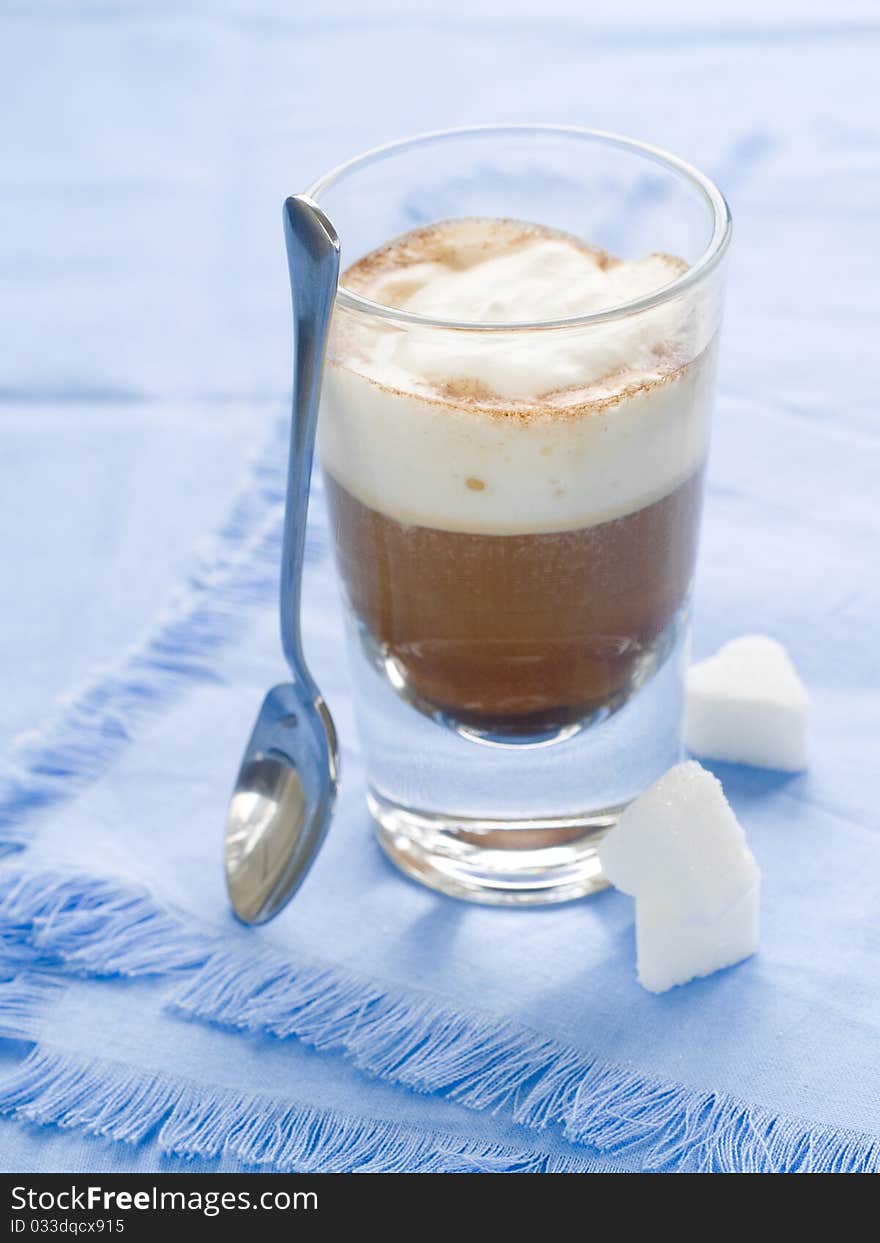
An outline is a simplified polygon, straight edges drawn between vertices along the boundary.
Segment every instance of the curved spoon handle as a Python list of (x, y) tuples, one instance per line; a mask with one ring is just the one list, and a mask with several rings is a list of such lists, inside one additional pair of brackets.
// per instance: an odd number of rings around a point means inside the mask
[(300, 620), (300, 592), (312, 464), (322, 373), (329, 326), (338, 280), (340, 256), (339, 239), (332, 225), (317, 204), (302, 194), (286, 199), (283, 214), (292, 295), (294, 324), (294, 366), (292, 416), (282, 554), (280, 604), (281, 635), (284, 654), (293, 674), (309, 677), (302, 652)]

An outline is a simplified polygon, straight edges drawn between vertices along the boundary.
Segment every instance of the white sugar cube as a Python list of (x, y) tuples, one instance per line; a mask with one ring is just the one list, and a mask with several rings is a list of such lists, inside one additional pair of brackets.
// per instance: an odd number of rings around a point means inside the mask
[(691, 919), (684, 915), (671, 919), (664, 904), (656, 912), (650, 898), (638, 899), (636, 926), (638, 982), (649, 992), (659, 993), (733, 965), (753, 954), (758, 946), (759, 918), (759, 887), (758, 883), (748, 890), (724, 913), (712, 920)]
[(610, 883), (636, 898), (638, 980), (649, 990), (658, 992), (740, 961), (755, 951), (758, 940), (759, 869), (718, 779), (692, 760), (675, 766), (624, 811), (617, 825), (603, 838), (599, 850), (603, 870)]
[(765, 635), (743, 636), (724, 645), (715, 656), (692, 666), (687, 673), (683, 737), (688, 750), (703, 757), (790, 772), (800, 771), (807, 766), (810, 701), (806, 690), (782, 645)]
[(600, 843), (600, 858), (605, 875), (618, 888), (637, 897), (650, 895), (655, 913), (662, 907), (671, 918), (683, 913), (705, 921), (723, 914), (744, 891), (755, 885), (759, 872), (742, 830), (717, 778), (693, 760), (672, 767), (624, 811), (617, 825)]

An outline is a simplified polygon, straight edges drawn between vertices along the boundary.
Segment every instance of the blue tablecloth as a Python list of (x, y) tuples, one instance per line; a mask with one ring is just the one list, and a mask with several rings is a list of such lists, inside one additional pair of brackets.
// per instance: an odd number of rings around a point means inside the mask
[[(6, 541), (0, 736), (7, 752), (0, 795), (0, 1031), (2, 1035), (0, 1165), (3, 1169), (871, 1169), (880, 1161), (878, 840), (871, 783), (876, 734), (876, 439), (871, 361), (880, 272), (874, 235), (880, 190), (876, 59), (880, 27), (872, 6), (732, 7), (564, 4), (412, 7), (402, 4), (199, 4), (8, 4), (2, 15), (3, 92), (11, 92), (2, 195), (13, 225), (2, 232), (0, 509)], [(817, 701), (816, 764), (796, 779), (718, 767), (764, 872), (763, 947), (750, 963), (657, 999), (634, 984), (631, 902), (612, 892), (574, 906), (528, 913), (471, 909), (405, 883), (378, 855), (366, 820), (320, 496), (309, 536), (307, 647), (343, 733), (346, 778), (334, 834), (296, 903), (270, 928), (248, 934), (229, 919), (219, 871), (220, 834), (229, 782), (263, 688), (281, 675), (274, 610), (289, 357), (289, 305), (278, 220), (281, 198), (339, 159), (403, 132), (483, 120), (561, 120), (631, 133), (676, 151), (711, 172), (731, 199), (736, 225), (718, 415), (696, 601), (696, 655), (743, 631), (765, 630), (786, 642)]]

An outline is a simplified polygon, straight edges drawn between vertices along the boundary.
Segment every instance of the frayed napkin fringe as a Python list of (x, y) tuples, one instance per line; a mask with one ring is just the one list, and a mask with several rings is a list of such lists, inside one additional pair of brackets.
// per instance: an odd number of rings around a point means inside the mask
[(30, 965), (93, 976), (120, 975), (130, 977), (165, 974), (203, 964), (216, 946), (217, 938), (192, 928), (190, 920), (163, 909), (145, 887), (121, 884), (118, 880), (62, 871), (16, 869), (0, 872), (0, 971), (5, 963), (17, 968)]
[[(476, 1110), (510, 1109), (515, 1122), (536, 1130), (560, 1125), (567, 1140), (607, 1154), (631, 1150), (641, 1168), (745, 1172), (860, 1172), (880, 1169), (880, 1139), (768, 1113), (721, 1094), (651, 1081), (629, 1069), (605, 1065), (513, 1022), (459, 1012), (426, 994), (396, 992), (330, 963), (288, 961), (278, 956), (217, 950), (218, 938), (193, 928), (190, 921), (167, 911), (143, 888), (83, 874), (15, 869), (0, 875), (0, 963), (99, 976), (185, 974), (167, 1000), (171, 1008), (194, 1019), (276, 1038), (295, 1038), (318, 1050), (340, 1053), (367, 1074), (424, 1094), (439, 1094)], [(36, 984), (10, 981), (5, 1006), (0, 994), (0, 1029), (14, 1030), (18, 1013), (33, 1013), (45, 996)]]
[(768, 1173), (875, 1172), (880, 1170), (880, 1141), (874, 1136), (812, 1125), (805, 1119), (783, 1117), (715, 1092), (700, 1092), (677, 1085), (663, 1085), (626, 1069), (586, 1062), (552, 1070), (539, 1081), (515, 1112), (516, 1119), (526, 1125), (561, 1121), (565, 1137), (572, 1142), (595, 1147), (604, 1152), (634, 1151), (642, 1167), (649, 1170), (682, 1169), (705, 1173)]
[(503, 1106), (553, 1058), (557, 1045), (512, 1023), (460, 1013), (425, 995), (389, 996), (383, 987), (334, 966), (219, 953), (214, 955), (194, 976), (187, 978), (171, 996), (170, 1005), (186, 1015), (232, 1028), (284, 1038), (294, 1037), (320, 1051), (343, 1052), (360, 1070), (424, 1094), (440, 1092), (478, 1110)]
[(161, 1074), (38, 1047), (0, 1086), (0, 1111), (34, 1123), (56, 1125), (136, 1145), (156, 1133), (159, 1149), (168, 1156), (208, 1159), (230, 1158), (246, 1165), (301, 1172), (493, 1172), (562, 1173), (589, 1172), (593, 1165), (587, 1157), (560, 1158), (445, 1133), (425, 1134), (386, 1120), (363, 1118), (216, 1088), (206, 1088)]
[(13, 978), (0, 982), (0, 1038), (15, 1040), (38, 1040), (44, 1018), (52, 1003), (64, 989), (64, 985), (50, 977), (33, 974), (20, 974)]
[(812, 1126), (804, 1120), (780, 1118), (720, 1094), (655, 1083), (627, 1069), (607, 1066), (511, 1023), (461, 1014), (426, 997), (391, 998), (378, 987), (333, 968), (238, 959), (226, 953), (215, 956), (173, 993), (171, 1005), (190, 1016), (245, 1031), (295, 1038), (320, 1050), (340, 1052), (366, 1073), (422, 1093), (438, 1093), (479, 1111), (511, 1105), (515, 1122), (537, 1130), (560, 1124), (567, 1140), (610, 1154), (632, 1149), (641, 1168), (736, 1172), (874, 1171), (880, 1168), (880, 1142), (875, 1137)]
[[(22, 735), (14, 743), (0, 775), (0, 853), (22, 848), (30, 838), (27, 814), (60, 800), (103, 772), (130, 738), (140, 722), (191, 683), (218, 682), (216, 652), (239, 634), (244, 624), (243, 609), (265, 600), (276, 590), (286, 471), (286, 426), (279, 423), (252, 466), (226, 521), (212, 541), (209, 553), (157, 622), (154, 632), (126, 655), (116, 667), (99, 669), (77, 693), (60, 701), (52, 717), (40, 728)], [(313, 558), (324, 553), (324, 540), (310, 528), (306, 555)]]

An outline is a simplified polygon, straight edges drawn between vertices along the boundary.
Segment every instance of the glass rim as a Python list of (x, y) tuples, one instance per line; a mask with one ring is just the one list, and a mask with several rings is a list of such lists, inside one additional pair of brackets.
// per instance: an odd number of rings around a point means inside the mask
[(627, 317), (662, 305), (698, 284), (718, 265), (727, 250), (732, 232), (731, 212), (725, 198), (713, 181), (691, 164), (655, 146), (614, 133), (578, 126), (535, 123), (466, 126), (425, 132), (374, 147), (334, 167), (315, 181), (305, 193), (320, 206), (322, 196), (345, 176), (390, 154), (430, 142), (440, 142), (483, 135), (528, 134), (587, 138), (637, 154), (682, 176), (696, 187), (712, 214), (713, 230), (708, 244), (699, 259), (677, 278), (649, 294), (589, 314), (542, 320), (509, 322), (456, 320), (433, 317), (378, 303), (340, 284), (335, 300), (338, 306), (401, 324), (468, 332), (507, 332), (587, 327)]

